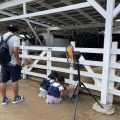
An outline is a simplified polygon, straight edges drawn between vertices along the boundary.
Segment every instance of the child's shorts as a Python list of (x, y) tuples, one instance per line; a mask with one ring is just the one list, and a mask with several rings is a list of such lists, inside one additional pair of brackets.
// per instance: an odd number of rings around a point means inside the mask
[(41, 97), (47, 97), (47, 91), (44, 91), (40, 90), (40, 92), (38, 96)]

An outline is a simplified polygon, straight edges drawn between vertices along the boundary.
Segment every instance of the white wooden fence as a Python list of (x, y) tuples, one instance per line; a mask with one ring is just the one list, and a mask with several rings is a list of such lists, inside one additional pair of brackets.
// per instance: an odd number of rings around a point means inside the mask
[[(77, 75), (77, 70), (75, 70), (70, 68), (56, 67), (51, 65), (53, 64), (50, 64), (54, 61), (56, 62), (67, 63), (67, 58), (53, 57), (52, 54), (53, 51), (63, 52), (67, 51), (65, 47), (49, 47), (31, 46), (25, 46), (25, 43), (23, 42), (21, 47), (19, 48), (22, 49), (22, 54), (20, 54), (20, 57), (23, 58), (30, 58), (35, 60), (33, 64), (28, 67), (29, 66), (24, 67), (22, 71), (23, 75), (24, 73), (24, 79), (26, 76), (26, 74), (43, 78), (46, 78), (49, 73), (50, 75), (51, 70), (54, 70), (59, 72), (68, 73), (70, 77), (69, 78), (71, 79), (65, 79), (65, 82), (69, 84), (77, 84), (73, 79), (73, 75)], [(118, 90), (118, 89), (120, 85), (120, 77), (116, 76), (115, 73), (116, 69), (120, 69), (120, 63), (117, 63), (116, 60), (116, 55), (119, 54), (120, 54), (120, 49), (117, 49), (117, 43), (113, 43), (112, 45), (111, 54), (110, 70), (109, 79), (109, 83), (108, 88), (106, 88), (104, 89), (108, 89), (108, 95), (107, 95), (110, 102), (113, 102), (113, 95), (120, 96), (120, 90)], [(94, 78), (93, 79), (95, 84), (91, 85), (93, 84), (84, 83), (87, 88), (98, 91), (103, 92), (101, 88), (102, 87), (105, 85), (101, 83), (104, 79), (103, 80), (102, 74), (98, 73), (94, 73), (91, 67), (91, 66), (102, 67), (103, 63), (104, 62), (98, 61), (85, 60), (83, 56), (81, 56), (79, 60), (80, 64), (84, 66), (86, 69), (86, 71), (84, 71), (80, 70), (80, 75), (90, 77)], [(93, 48), (74, 48), (75, 51), (79, 51), (83, 53), (93, 53), (104, 54), (102, 47), (101, 49)], [(33, 68), (38, 68), (47, 70), (47, 74), (37, 73), (31, 71), (32, 69)], [(30, 55), (28, 54), (30, 50), (35, 51), (40, 51), (42, 52), (38, 55)], [(48, 65), (40, 65), (36, 64), (41, 60), (45, 60), (47, 64)]]

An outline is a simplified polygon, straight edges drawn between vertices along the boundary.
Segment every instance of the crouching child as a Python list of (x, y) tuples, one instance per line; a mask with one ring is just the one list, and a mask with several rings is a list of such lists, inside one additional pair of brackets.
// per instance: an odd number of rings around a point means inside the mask
[(53, 71), (49, 76), (48, 74), (48, 78), (45, 78), (40, 85), (40, 93), (37, 95), (40, 97), (47, 97), (47, 93), (48, 89), (49, 88), (51, 83), (53, 83), (58, 76), (58, 73), (55, 71)]
[(62, 100), (61, 96), (62, 98), (64, 88), (63, 87), (64, 81), (64, 77), (63, 76), (59, 76), (54, 83), (51, 84), (48, 90), (48, 94), (46, 99), (46, 103), (60, 103)]

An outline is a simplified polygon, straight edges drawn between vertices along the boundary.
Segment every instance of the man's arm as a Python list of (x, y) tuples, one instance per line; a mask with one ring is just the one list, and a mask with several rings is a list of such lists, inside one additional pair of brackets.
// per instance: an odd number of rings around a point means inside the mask
[(14, 47), (13, 52), (14, 50), (14, 56), (16, 60), (18, 65), (21, 66), (21, 62), (19, 56), (18, 47)]

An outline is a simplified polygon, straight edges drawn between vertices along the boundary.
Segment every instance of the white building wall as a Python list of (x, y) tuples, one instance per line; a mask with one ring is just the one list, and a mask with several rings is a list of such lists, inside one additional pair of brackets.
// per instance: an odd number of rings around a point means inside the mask
[[(69, 42), (69, 40), (67, 39), (58, 38), (54, 38), (53, 41), (53, 47), (66, 47)], [(65, 53), (63, 52), (55, 52), (54, 50), (53, 55), (53, 56), (58, 57), (59, 56), (64, 57), (65, 55)]]
[[(43, 36), (45, 40), (45, 44), (46, 42), (45, 46), (49, 46), (49, 42), (51, 47), (52, 45), (53, 47), (53, 36), (54, 35), (50, 34), (50, 39), (47, 37), (49, 37), (47, 33), (42, 33), (37, 36)], [(48, 41), (49, 40), (51, 41)]]
[(58, 38), (54, 38), (53, 46), (58, 47), (66, 47), (69, 42), (69, 40), (67, 39)]

